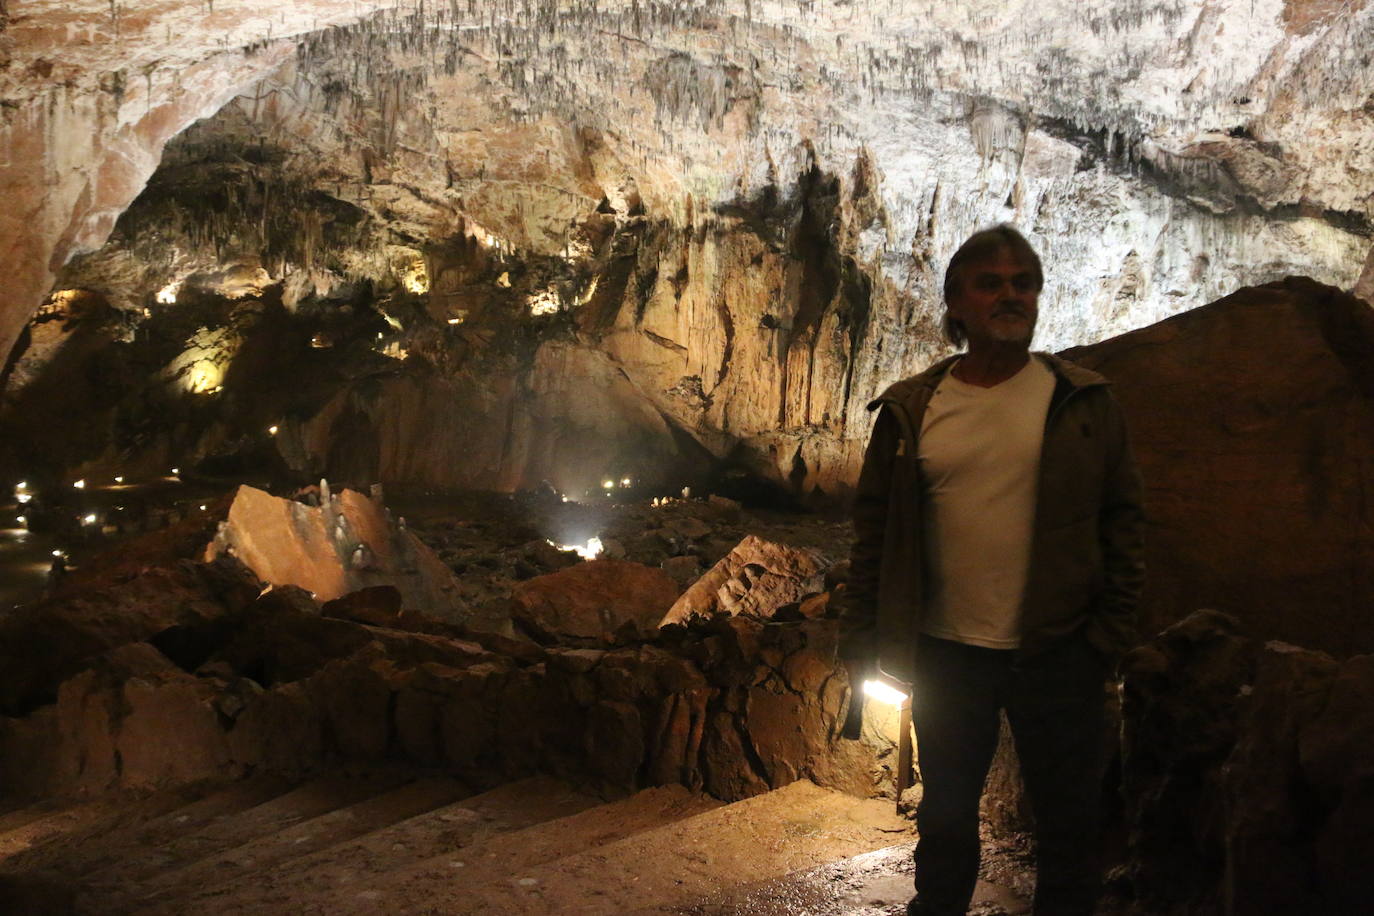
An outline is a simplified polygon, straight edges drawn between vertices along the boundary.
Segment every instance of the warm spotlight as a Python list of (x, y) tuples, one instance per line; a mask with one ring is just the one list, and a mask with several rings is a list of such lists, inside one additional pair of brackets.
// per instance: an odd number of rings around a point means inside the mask
[(84, 479), (76, 480), (72, 485), (74, 489), (83, 489), (86, 487), (86, 483)]
[(864, 685), (864, 691), (865, 695), (881, 702), (896, 706), (900, 706), (909, 699), (908, 694), (902, 692), (883, 680), (865, 680)]

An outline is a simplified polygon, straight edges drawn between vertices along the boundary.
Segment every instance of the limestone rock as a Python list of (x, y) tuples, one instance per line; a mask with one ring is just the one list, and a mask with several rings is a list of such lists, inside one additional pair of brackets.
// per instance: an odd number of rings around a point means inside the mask
[(396, 627), (400, 625), (403, 599), (399, 590), (389, 584), (364, 588), (325, 602), (320, 610), (321, 615), (346, 619), (356, 622), (380, 626)]
[(323, 765), (325, 745), (322, 711), (312, 700), (301, 683), (290, 682), (258, 694), (237, 717), (228, 735), (230, 754), (236, 764), (247, 769), (296, 777), (315, 771)]
[(1306, 799), (1297, 750), (1303, 727), (1319, 713), (1329, 695), (1337, 665), (1328, 655), (1272, 641), (1257, 655), (1253, 688), (1238, 724), (1238, 739), (1225, 767), (1225, 797), (1232, 816), (1225, 823), (1225, 899), (1236, 916), (1277, 912), (1324, 912), (1310, 837), (1311, 823), (1326, 817)]
[(1215, 879), (1222, 866), (1226, 815), (1222, 805), (1223, 781), (1222, 766), (1236, 745), (1244, 693), (1253, 679), (1255, 647), (1234, 617), (1212, 611), (1198, 611), (1125, 658), (1123, 691), (1122, 782), (1135, 882), (1141, 893), (1161, 902), (1215, 894)]
[[(238, 558), (263, 580), (274, 585), (294, 585), (305, 589), (320, 601), (331, 601), (372, 585), (391, 585), (399, 590), (405, 607), (443, 618), (461, 620), (467, 612), (457, 597), (457, 584), (452, 574), (431, 550), (411, 533), (393, 523), (384, 507), (352, 489), (322, 500), (321, 506), (309, 506), (244, 485), (239, 488), (226, 522), (206, 551), (207, 561), (226, 553)], [(363, 569), (351, 560), (360, 547), (372, 559)]]
[(596, 559), (521, 583), (513, 590), (511, 608), (516, 622), (539, 639), (548, 642), (564, 640), (602, 642), (622, 624), (630, 622), (645, 628), (653, 628), (676, 598), (678, 587), (665, 572), (629, 561)]
[(1374, 483), (1374, 312), (1367, 303), (1305, 279), (1293, 279), (1240, 291), (1210, 305), (1096, 345), (1066, 352), (1065, 356), (1108, 376), (1126, 415), (1146, 487), (1146, 590), (1142, 607), (1142, 633), (1159, 631), (1200, 605), (1218, 608), (1242, 618), (1251, 633), (1344, 655), (1374, 652), (1374, 510), (1362, 496)]
[(1204, 611), (1192, 615), (1125, 657), (1124, 670), (1122, 785), (1130, 834), (1129, 867), (1138, 894), (1153, 907), (1222, 907), (1238, 916), (1277, 912), (1342, 912), (1360, 909), (1369, 889), (1368, 870), (1358, 866), (1371, 849), (1368, 748), (1374, 743), (1374, 723), (1367, 711), (1373, 666), (1366, 655), (1339, 662), (1325, 654), (1274, 640), (1262, 643), (1245, 635), (1234, 616)]
[(710, 617), (717, 613), (741, 614), (768, 617), (782, 607), (824, 591), (825, 563), (816, 552), (766, 541), (750, 534), (680, 597), (660, 622), (660, 626), (688, 621), (694, 617)]
[(140, 642), (175, 627), (200, 627), (226, 614), (220, 582), (211, 570), (188, 563), (169, 566), (154, 566), (119, 582), (28, 606), (0, 617), (0, 712), (15, 713), (55, 699), (57, 685), (80, 670), (91, 658), (130, 642)]

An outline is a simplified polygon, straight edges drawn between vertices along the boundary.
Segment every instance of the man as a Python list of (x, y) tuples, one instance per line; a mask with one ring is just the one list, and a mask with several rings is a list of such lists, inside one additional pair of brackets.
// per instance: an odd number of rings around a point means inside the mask
[(1091, 914), (1101, 881), (1095, 859), (1105, 680), (1119, 656), (1134, 643), (1134, 609), (1143, 581), (1141, 487), (1119, 409), (1103, 377), (1049, 354), (1029, 352), (1043, 279), (1039, 258), (1017, 230), (1001, 226), (975, 234), (953, 255), (945, 276), (946, 334), (968, 350), (892, 386), (868, 407), (879, 411), (858, 484), (854, 512), (856, 535), (845, 615), (844, 653), (852, 671), (879, 665), (896, 679), (912, 683), (912, 714), (924, 791), (917, 813), (916, 894), (906, 911), (923, 916), (965, 914), (975, 886), (979, 862), (978, 806), (997, 741), (1001, 709), (1009, 719), (1036, 825), (1038, 878), (1033, 912), (1038, 916)]

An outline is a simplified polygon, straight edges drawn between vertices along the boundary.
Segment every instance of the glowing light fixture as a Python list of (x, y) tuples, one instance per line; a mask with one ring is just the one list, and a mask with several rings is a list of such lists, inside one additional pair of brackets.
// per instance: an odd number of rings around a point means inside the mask
[(180, 289), (180, 283), (175, 282), (167, 284), (156, 293), (155, 300), (160, 304), (168, 305), (176, 303), (178, 294)]
[(267, 430), (269, 434), (273, 436), (277, 435), (279, 431), (279, 427), (276, 425), (271, 425)]
[(614, 488), (615, 484), (616, 483), (612, 480), (607, 479), (602, 484), (603, 488), (609, 490)]
[(64, 558), (66, 555), (65, 551), (61, 549), (55, 549), (51, 551), (51, 555), (55, 558)]
[(72, 484), (74, 489), (83, 489), (86, 487), (86, 483), (84, 479), (79, 479)]
[(909, 698), (908, 694), (901, 692), (887, 682), (879, 680), (865, 680), (864, 685), (864, 691), (865, 695), (874, 699), (897, 707), (906, 702)]
[(447, 319), (447, 323), (450, 325), (459, 325), (465, 321), (465, 317), (460, 316)]
[(17, 523), (24, 526), (27, 526), (27, 517), (24, 515), (18, 515), (16, 519)]
[(17, 493), (16, 496), (18, 503), (23, 504), (28, 504), (32, 499), (32, 495), (28, 493)]
[(546, 540), (549, 544), (561, 550), (574, 552), (585, 560), (595, 559), (603, 550), (603, 546), (599, 537), (592, 537), (583, 545), (570, 544), (560, 545), (551, 540)]
[(173, 467), (170, 472), (172, 476), (179, 476), (180, 470), (178, 467)]
[(626, 477), (621, 479), (620, 483), (621, 487), (627, 487), (631, 486), (632, 481), (630, 477)]
[(113, 479), (116, 484), (121, 484), (125, 481), (123, 476), (115, 476)]
[(208, 506), (203, 504), (199, 506), (199, 510), (202, 511), (206, 511)]
[(82, 518), (83, 524), (92, 525), (98, 521), (98, 517), (96, 513), (89, 513)]

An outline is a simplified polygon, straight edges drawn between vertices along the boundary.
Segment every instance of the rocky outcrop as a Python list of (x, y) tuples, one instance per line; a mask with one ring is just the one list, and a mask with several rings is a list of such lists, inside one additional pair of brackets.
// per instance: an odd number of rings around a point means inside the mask
[(863, 794), (873, 791), (874, 753), (837, 737), (849, 689), (843, 671), (835, 666), (833, 620), (766, 628), (744, 619), (722, 619), (695, 628), (666, 627), (649, 640), (597, 649), (519, 647), (487, 637), (485, 646), (428, 623), (429, 634), (322, 617), (306, 592), (286, 586), (198, 628), (208, 652), (174, 662), (152, 645), (135, 641), (112, 648), (63, 681), (52, 704), (0, 722), (0, 784), (7, 794), (68, 792), (172, 784), (251, 771), (296, 774), (317, 770), (330, 761), (400, 759), (447, 769), (472, 786), (491, 785), (534, 772), (556, 773), (616, 792), (652, 784), (681, 783), (726, 798), (741, 798), (806, 777)]
[(517, 584), (511, 595), (511, 617), (518, 627), (540, 641), (548, 643), (601, 645), (629, 626), (629, 633), (648, 632), (659, 623), (665, 610), (677, 598), (679, 588), (666, 572), (626, 560), (594, 559)]
[(261, 585), (231, 564), (201, 565), (187, 562), (118, 573), (97, 587), (70, 592), (5, 613), (0, 620), (0, 712), (12, 716), (55, 701), (60, 684), (86, 667), (92, 659), (128, 643), (146, 641), (166, 633), (170, 639), (190, 630), (207, 633), (227, 611), (243, 606), (257, 595)]
[[(827, 565), (817, 552), (769, 542), (750, 534), (682, 594), (663, 617), (660, 625), (684, 623), (698, 617), (709, 618), (717, 614), (746, 615), (761, 618), (771, 617), (782, 608), (792, 605), (800, 612), (804, 599), (817, 597), (825, 591), (825, 576)], [(821, 601), (813, 601), (806, 607), (822, 613), (826, 604)]]
[(1248, 636), (1234, 617), (1207, 610), (1190, 616), (1129, 656), (1125, 665), (1122, 775), (1129, 830), (1129, 864), (1137, 894), (1150, 907), (1202, 906), (1233, 916), (1273, 913), (1331, 913), (1359, 911), (1374, 889), (1367, 869), (1357, 865), (1374, 853), (1369, 786), (1374, 770), (1368, 748), (1374, 745), (1374, 721), (1367, 704), (1374, 686), (1372, 656), (1360, 655), (1339, 663), (1324, 653)]
[[(1188, 2), (1159, 11), (1125, 0), (1088, 10), (1066, 1), (1011, 5), (973, 24), (937, 6), (823, 8), (731, 3), (677, 12), (622, 2), (513, 10), (499, 21), (443, 3), (376, 16), (393, 4), (314, 0), (284, 11), (244, 2), (199, 19), (172, 5), (84, 3), (12, 16), (4, 33), (5, 191), (18, 204), (0, 218), (0, 249), (13, 253), (15, 295), (0, 327), (1, 355), (53, 285), (97, 289), (136, 322), (158, 293), (233, 267), (268, 274), (288, 309), (331, 301), (332, 290), (369, 286), (391, 309), (408, 290), (451, 341), (387, 341), (426, 366), (403, 380), (353, 385), (292, 415), (309, 418), (292, 448), (298, 470), (430, 484), (457, 468), (464, 484), (513, 488), (562, 474), (569, 492), (609, 465), (637, 459), (649, 469), (677, 455), (739, 462), (770, 481), (841, 499), (854, 476), (872, 394), (940, 354), (938, 272), (970, 230), (1003, 219), (1027, 227), (1051, 266), (1040, 342), (1056, 349), (1147, 324), (1276, 274), (1301, 273), (1350, 288), (1369, 257), (1369, 67), (1361, 54), (1374, 23), (1369, 4), (1246, 7)], [(487, 349), (486, 329), (534, 314), (533, 343), (453, 374), (465, 351)], [(120, 226), (111, 249), (68, 263), (101, 243), (178, 130), (218, 109), (169, 148), (165, 171)], [(614, 409), (588, 409), (590, 389)]]
[(1292, 279), (1238, 292), (1218, 302), (1144, 329), (1064, 355), (1108, 376), (1125, 411), (1146, 485), (1148, 583), (1143, 606), (1143, 633), (1158, 631), (1202, 603), (1237, 615), (1253, 633), (1342, 655), (1374, 651), (1374, 510), (1364, 497), (1374, 481), (1374, 311), (1365, 302), (1307, 280)]
[(457, 583), (451, 572), (427, 546), (395, 520), (379, 502), (347, 488), (335, 496), (322, 480), (316, 507), (276, 496), (247, 485), (239, 487), (227, 517), (205, 552), (207, 562), (222, 556), (233, 556), (266, 584), (299, 586), (321, 601), (331, 601), (370, 586), (387, 585), (397, 589), (404, 608), (455, 621), (466, 619), (466, 609), (457, 596)]

